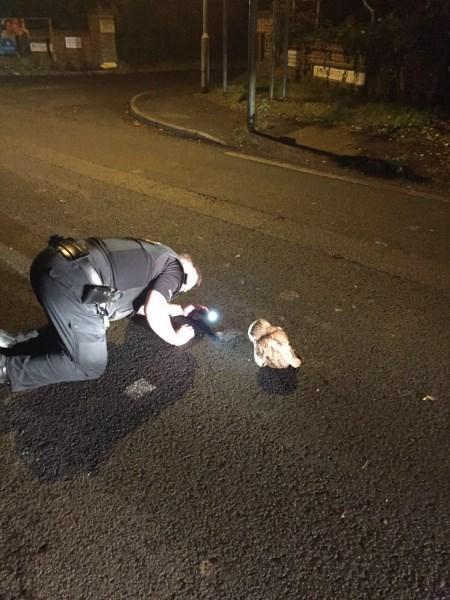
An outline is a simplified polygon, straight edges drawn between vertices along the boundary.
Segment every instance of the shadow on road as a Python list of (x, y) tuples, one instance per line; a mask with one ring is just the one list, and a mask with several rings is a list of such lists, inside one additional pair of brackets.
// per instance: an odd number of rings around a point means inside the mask
[(317, 149), (310, 146), (298, 143), (294, 138), (287, 136), (275, 136), (266, 132), (258, 130), (254, 133), (263, 138), (307, 151), (333, 161), (340, 167), (354, 169), (368, 176), (372, 176), (391, 180), (395, 179), (411, 181), (417, 183), (429, 183), (432, 181), (430, 177), (425, 177), (418, 174), (410, 168), (406, 166), (402, 166), (400, 170), (398, 165), (388, 160), (373, 158), (366, 156), (357, 156), (338, 154), (329, 151)]
[(54, 482), (75, 477), (83, 472), (94, 473), (118, 442), (170, 406), (181, 400), (192, 387), (196, 365), (195, 359), (189, 350), (169, 346), (143, 328), (132, 322), (127, 329), (124, 345), (110, 347), (108, 368), (104, 376), (97, 381), (50, 386), (14, 396), (0, 411), (0, 433), (14, 432), (17, 453), (35, 478), (43, 482)]
[(262, 367), (258, 373), (258, 383), (265, 392), (272, 394), (287, 395), (293, 392), (297, 387), (297, 370), (291, 367), (284, 369), (274, 369), (266, 367)]

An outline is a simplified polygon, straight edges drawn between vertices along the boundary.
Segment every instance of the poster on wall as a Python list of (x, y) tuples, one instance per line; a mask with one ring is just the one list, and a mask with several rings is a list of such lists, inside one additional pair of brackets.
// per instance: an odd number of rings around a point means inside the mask
[(81, 37), (73, 36), (66, 36), (65, 39), (65, 47), (67, 48), (74, 49), (78, 49), (82, 47), (82, 41)]
[(30, 32), (27, 27), (23, 18), (4, 18), (0, 20), (0, 55), (16, 55), (23, 57), (31, 54)]
[(313, 76), (316, 77), (332, 80), (344, 84), (350, 84), (358, 86), (363, 86), (365, 83), (365, 73), (351, 70), (330, 67), (328, 66), (314, 65), (313, 70)]
[(0, 56), (7, 56), (26, 57), (35, 52), (44, 53), (50, 53), (51, 49), (51, 20), (48, 18), (30, 18), (6, 17), (0, 19)]

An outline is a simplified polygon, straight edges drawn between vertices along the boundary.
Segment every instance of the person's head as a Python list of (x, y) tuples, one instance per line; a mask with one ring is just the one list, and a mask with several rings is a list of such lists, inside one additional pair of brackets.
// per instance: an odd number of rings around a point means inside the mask
[(12, 21), (12, 27), (15, 34), (20, 36), (24, 34), (28, 31), (25, 29), (24, 20), (22, 19), (18, 20), (18, 19)]
[(178, 256), (182, 265), (184, 273), (186, 277), (186, 282), (181, 285), (180, 292), (186, 292), (195, 287), (199, 287), (202, 282), (202, 275), (197, 265), (194, 264), (191, 256), (187, 253), (183, 253)]
[(8, 32), (12, 32), (13, 30), (13, 20), (11, 19), (5, 19), (3, 23), (4, 30)]

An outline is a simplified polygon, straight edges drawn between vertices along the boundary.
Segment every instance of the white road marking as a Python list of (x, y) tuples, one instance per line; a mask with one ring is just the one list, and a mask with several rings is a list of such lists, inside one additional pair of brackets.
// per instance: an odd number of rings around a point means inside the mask
[(156, 386), (155, 386), (149, 382), (144, 378), (140, 378), (128, 386), (125, 391), (126, 395), (134, 399), (142, 398), (145, 394), (150, 393), (156, 389)]
[(443, 196), (423, 191), (402, 188), (392, 185), (375, 182), (347, 176), (343, 176), (307, 168), (297, 166), (289, 163), (271, 160), (241, 153), (238, 153), (229, 151), (224, 153), (225, 156), (267, 165), (288, 170), (290, 170), (323, 178), (366, 186), (376, 189), (381, 189), (425, 199), (425, 198), (443, 202), (450, 203), (450, 199)]

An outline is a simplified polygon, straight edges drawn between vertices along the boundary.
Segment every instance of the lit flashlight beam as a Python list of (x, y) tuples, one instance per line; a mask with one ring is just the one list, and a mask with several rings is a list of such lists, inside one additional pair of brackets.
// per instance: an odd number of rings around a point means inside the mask
[(207, 320), (210, 322), (215, 322), (218, 320), (219, 316), (218, 312), (214, 310), (209, 310), (207, 314)]

